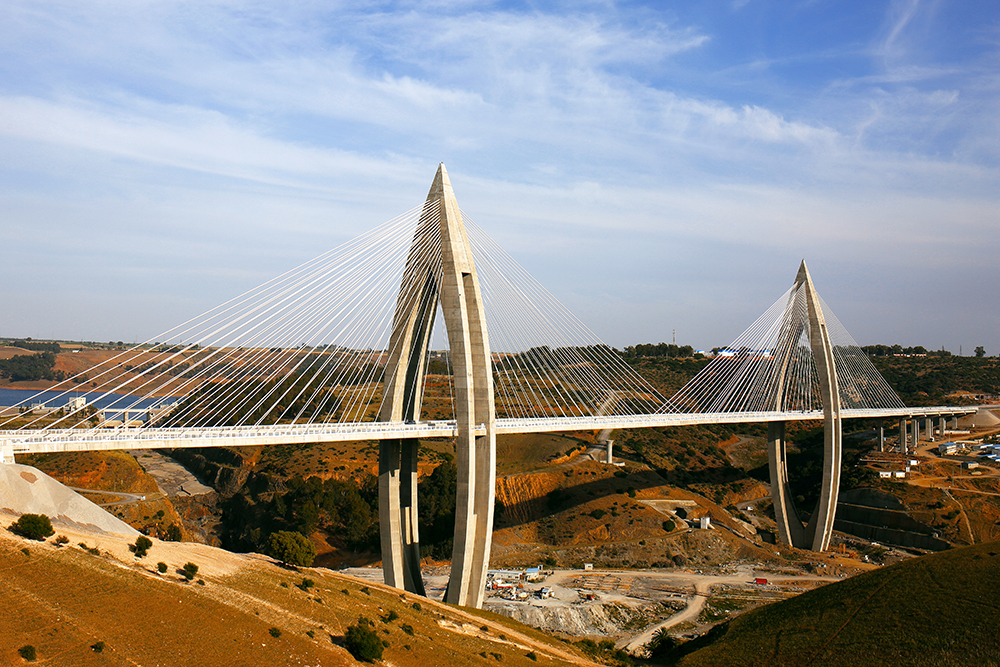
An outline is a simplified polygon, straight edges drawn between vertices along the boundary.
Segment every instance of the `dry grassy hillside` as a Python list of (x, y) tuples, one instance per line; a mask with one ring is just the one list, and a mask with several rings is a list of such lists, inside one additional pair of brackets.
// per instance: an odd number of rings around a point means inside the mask
[[(3, 602), (3, 621), (0, 625), (0, 664), (25, 664), (16, 651), (27, 644), (36, 648), (39, 664), (83, 666), (92, 665), (246, 666), (275, 665), (357, 665), (342, 644), (347, 628), (361, 617), (369, 618), (385, 642), (384, 663), (400, 666), (501, 664), (506, 665), (590, 665), (586, 658), (567, 645), (508, 619), (448, 606), (323, 569), (287, 570), (260, 556), (234, 554), (199, 544), (155, 542), (145, 559), (137, 559), (129, 552), (126, 539), (58, 530), (70, 539), (67, 545), (33, 542), (0, 530), (0, 598)], [(200, 566), (194, 581), (188, 583), (177, 572), (188, 561)], [(168, 565), (166, 574), (156, 572), (156, 563), (163, 561)], [(304, 578), (315, 582), (311, 587), (302, 586)], [(0, 516), (4, 526), (14, 517)]]

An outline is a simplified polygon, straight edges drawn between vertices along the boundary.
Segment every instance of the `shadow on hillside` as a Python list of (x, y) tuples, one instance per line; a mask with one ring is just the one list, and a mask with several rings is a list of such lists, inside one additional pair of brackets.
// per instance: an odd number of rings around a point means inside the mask
[[(718, 467), (704, 469), (695, 474), (686, 471), (640, 470), (608, 477), (560, 487), (543, 496), (532, 498), (508, 506), (497, 503), (495, 525), (497, 529), (515, 527), (536, 521), (544, 517), (574, 509), (598, 499), (619, 495), (629, 496), (631, 490), (636, 492), (663, 486), (681, 487), (693, 482), (720, 483), (742, 479), (745, 475), (741, 470), (733, 468)], [(579, 472), (566, 476), (570, 479), (584, 477)]]

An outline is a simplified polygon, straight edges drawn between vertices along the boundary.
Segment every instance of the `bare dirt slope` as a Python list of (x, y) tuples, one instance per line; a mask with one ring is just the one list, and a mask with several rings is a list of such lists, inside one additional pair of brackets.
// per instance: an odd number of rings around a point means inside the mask
[(133, 538), (139, 535), (138, 531), (106, 512), (96, 505), (37, 469), (26, 465), (8, 464), (0, 466), (0, 510), (17, 517), (25, 513), (44, 514), (50, 517), (57, 528), (80, 528), (99, 533), (113, 533)]

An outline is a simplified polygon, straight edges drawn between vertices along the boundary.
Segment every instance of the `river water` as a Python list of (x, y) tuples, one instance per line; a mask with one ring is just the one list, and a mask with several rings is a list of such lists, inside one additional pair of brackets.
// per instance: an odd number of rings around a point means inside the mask
[(38, 403), (43, 403), (50, 407), (57, 408), (65, 406), (72, 398), (81, 397), (86, 398), (88, 406), (92, 405), (97, 408), (128, 409), (132, 410), (169, 405), (182, 399), (178, 397), (164, 397), (142, 398), (128, 395), (81, 391), (43, 391), (0, 388), (0, 406), (8, 407), (21, 405), (28, 406)]

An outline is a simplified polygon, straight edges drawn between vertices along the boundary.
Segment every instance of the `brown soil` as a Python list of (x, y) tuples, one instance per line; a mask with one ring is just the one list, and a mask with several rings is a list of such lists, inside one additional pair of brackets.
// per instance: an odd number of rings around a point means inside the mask
[[(348, 626), (365, 616), (388, 644), (383, 656), (384, 663), (399, 666), (462, 665), (501, 660), (503, 665), (593, 664), (572, 648), (510, 620), (448, 606), (316, 567), (295, 571), (279, 567), (262, 556), (233, 554), (199, 544), (155, 542), (146, 558), (138, 560), (128, 550), (127, 540), (81, 533), (67, 533), (67, 546), (27, 541), (4, 532), (0, 536), (0, 596), (4, 600), (5, 622), (0, 625), (0, 664), (21, 664), (16, 649), (29, 644), (37, 650), (39, 664), (80, 666), (93, 665), (249, 666), (270, 665), (350, 665), (357, 664), (340, 644)], [(195, 581), (188, 583), (177, 572), (187, 561), (199, 565)], [(155, 562), (167, 563), (167, 573), (157, 574)], [(305, 590), (297, 586), (307, 577), (315, 585)], [(81, 542), (100, 553), (94, 556), (78, 546)], [(395, 612), (398, 618), (388, 622), (388, 612)]]

